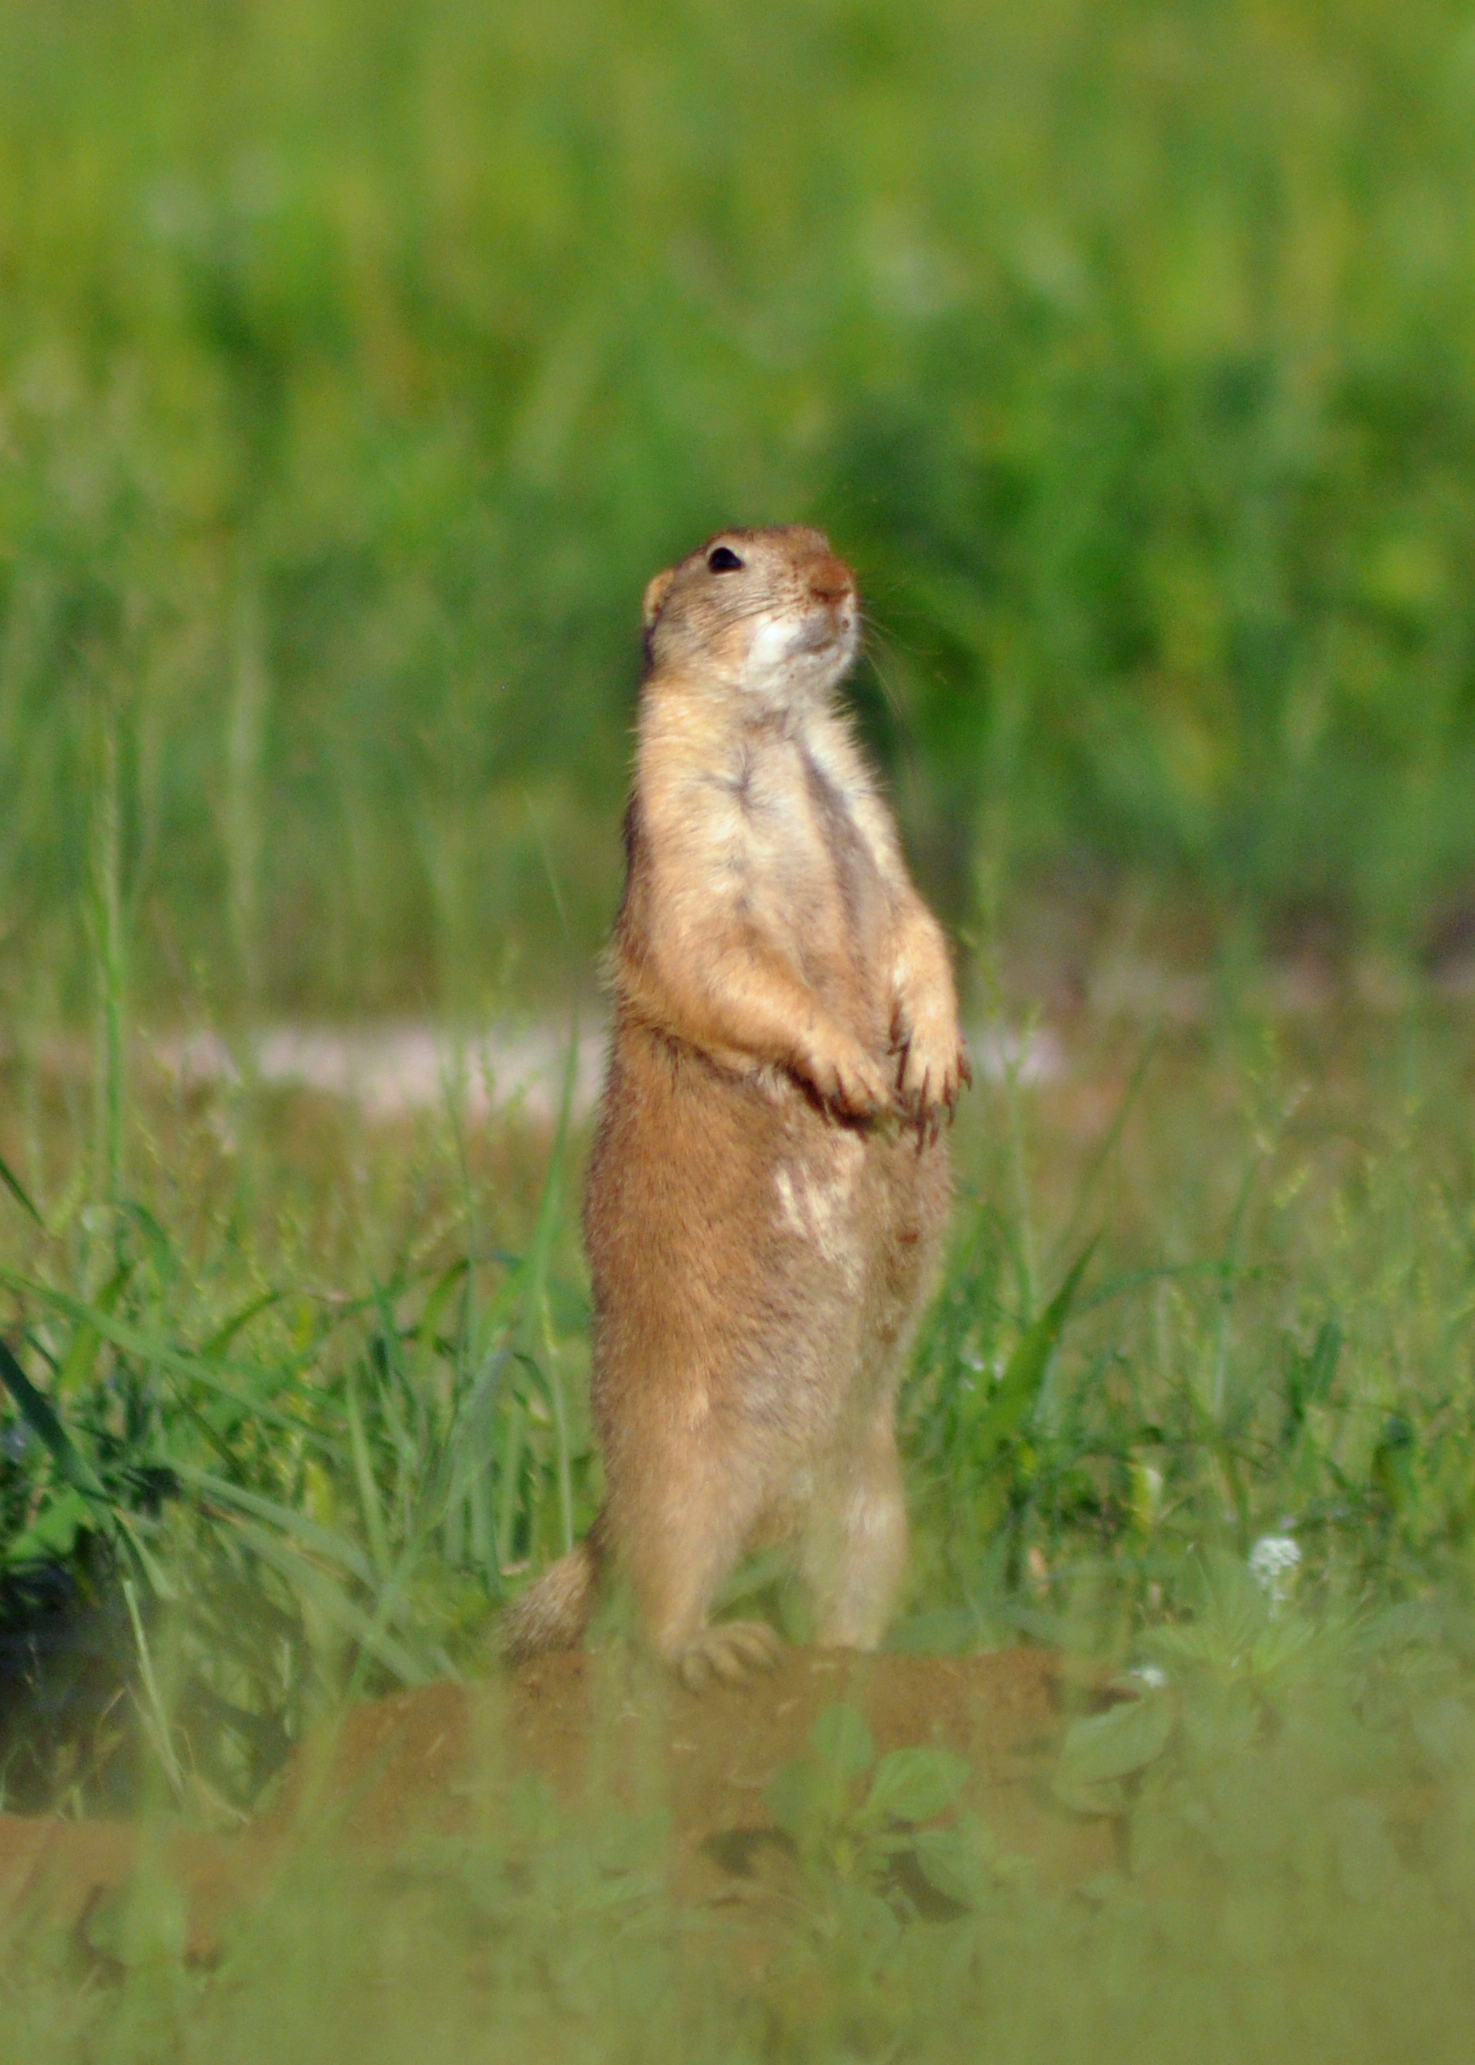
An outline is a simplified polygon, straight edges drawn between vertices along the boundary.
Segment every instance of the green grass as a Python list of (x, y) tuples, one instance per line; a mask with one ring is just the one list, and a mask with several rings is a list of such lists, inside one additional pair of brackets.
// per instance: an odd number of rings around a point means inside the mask
[[(1400, 1014), (1269, 1021), (1245, 1008), (1158, 1035), (1123, 1017), (1076, 1021), (1058, 1081), (982, 1085), (959, 1126), (960, 1199), (951, 1264), (903, 1399), (915, 1547), (895, 1645), (916, 1650), (1045, 1639), (1100, 1668), (1161, 1673), (1137, 1703), (1072, 1727), (1053, 1783), (1062, 1810), (1114, 1816), (1121, 1864), (1079, 1897), (1047, 1892), (971, 1823), (926, 1857), (957, 1897), (939, 1920), (890, 1890), (889, 1859), (921, 1842), (904, 1821), (907, 1789), (950, 1795), (951, 1769), (882, 1763), (843, 1716), (773, 1796), (805, 1862), (786, 1947), (754, 1975), (722, 1911), (693, 1917), (666, 1892), (659, 1830), (591, 1794), (581, 1812), (512, 1792), (471, 1845), (407, 1857), (391, 1901), (311, 1856), (232, 1932), (213, 1971), (184, 1967), (146, 1881), (124, 1947), (93, 1930), (103, 1963), (21, 1932), (4, 1962), (5, 2038), (19, 2057), (257, 2056), (274, 2028), (293, 2055), (671, 2057), (1107, 2056), (1453, 2057), (1468, 2033), (1469, 1819), (1475, 1795), (1471, 1557), (1475, 1167), (1463, 1009), (1417, 994)], [(3, 1770), (9, 1805), (98, 1811), (146, 1803), (168, 1819), (223, 1827), (260, 1797), (293, 1741), (346, 1697), (482, 1669), (496, 1603), (586, 1522), (598, 1495), (583, 1403), (585, 1293), (571, 1212), (582, 1140), (512, 1119), (469, 1134), (456, 1109), (384, 1129), (325, 1101), (228, 1086), (182, 1091), (138, 1062), (123, 1113), (127, 1199), (104, 1203), (88, 1153), (97, 1120), (45, 1054), (7, 1071), (6, 1167), (0, 1491), (8, 1631), (35, 1624), (42, 1567), (68, 1573), (91, 1647), (41, 1674), (42, 1708), (11, 1713)], [(1275, 1580), (1253, 1560), (1260, 1539), (1292, 1536), (1301, 1560)], [(761, 1567), (751, 1582), (796, 1633), (800, 1605)], [(99, 1726), (94, 1671), (101, 1655), (126, 1696)]]
[[(584, 1395), (587, 1308), (573, 1211), (580, 1141), (513, 1121), (471, 1135), (450, 1083), (443, 1113), (385, 1128), (319, 1100), (235, 1086), (183, 1091), (144, 1073), (126, 1121), (130, 1193), (87, 1181), (94, 1116), (84, 1104), (71, 1139), (41, 1064), (8, 1078), (33, 1127), (6, 1139), (6, 1459), (0, 1463), (0, 1553), (24, 1602), (28, 1569), (56, 1561), (97, 1593), (122, 1574), (167, 1627), (176, 1697), (218, 1717), (191, 1765), (244, 1807), (270, 1770), (247, 1739), (284, 1746), (332, 1700), (474, 1664), (492, 1612), (526, 1567), (565, 1548), (598, 1503)], [(1179, 1613), (1208, 1553), (1245, 1561), (1258, 1538), (1295, 1531), (1303, 1595), (1341, 1608), (1463, 1584), (1475, 1505), (1475, 1396), (1469, 1371), (1475, 1160), (1456, 1007), (1423, 1001), (1398, 1018), (1272, 1030), (1235, 1020), (1154, 1040), (1121, 1021), (1080, 1031), (1064, 1084), (1032, 1090), (1007, 1081), (978, 1092), (959, 1135), (960, 1189), (952, 1260), (902, 1398), (917, 1530), (911, 1596), (896, 1639), (909, 1646), (971, 1646), (1028, 1634), (1126, 1661), (1142, 1630)], [(802, 1608), (781, 1591), (769, 1603), (783, 1618)]]
[[(566, 1120), (531, 1153), (515, 1139), (491, 1160), (467, 1136), (449, 1087), (447, 1116), (404, 1162), (405, 1140), (366, 1165), (361, 1139), (273, 1132), (271, 1104), (227, 1122), (257, 1134), (255, 1151), (183, 1109), (158, 1112), (147, 1198), (77, 1189), (41, 1206), (12, 1171), (10, 1203), (33, 1253), (0, 1273), (18, 1327), (15, 1353), (0, 1344), (10, 1442), (0, 1470), (1, 1536), (15, 1624), (35, 1619), (37, 1573), (70, 1570), (79, 1603), (105, 1605), (128, 1587), (130, 1623), (116, 1628), (148, 1676), (145, 1619), (164, 1627), (172, 1709), (198, 1714), (189, 1765), (206, 1789), (247, 1809), (310, 1718), (347, 1694), (449, 1673), (504, 1592), (503, 1570), (570, 1541), (588, 1512), (589, 1444), (582, 1395), (584, 1309), (566, 1206)], [(12, 1718), (11, 1803), (97, 1802), (138, 1787), (126, 1733), (90, 1750), (87, 1736), (49, 1744), (56, 1767), (38, 1767), (33, 1714)], [(183, 1805), (180, 1773), (166, 1754), (164, 1774)]]
[(859, 562), (878, 628), (860, 700), (897, 786), (927, 886), (959, 925), (976, 928), (1000, 882), (1145, 870), (1261, 930), (1316, 919), (1406, 945), (1475, 868), (1468, 607), (1475, 314), (1466, 255), (1475, 182), (1475, 59), (1464, 13), (1437, 0), (1407, 6), (1055, 0), (1044, 6), (755, 0), (738, 24), (727, 7), (315, 0), (295, 5), (3, 7), (0, 13), (0, 877), (8, 990), (42, 979), (74, 1011), (88, 982), (71, 923), (115, 769), (122, 910), (138, 994), (164, 1010), (185, 1004), (480, 1008), (489, 995), (569, 989), (542, 854), (551, 849), (582, 967), (612, 908), (640, 589), (652, 570), (721, 522), (817, 517)]

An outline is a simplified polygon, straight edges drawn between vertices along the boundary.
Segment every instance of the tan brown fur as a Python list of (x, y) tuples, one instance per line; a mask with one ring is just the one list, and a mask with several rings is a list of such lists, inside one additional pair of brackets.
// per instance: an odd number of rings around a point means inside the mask
[(787, 1541), (813, 1595), (820, 1642), (868, 1649), (880, 1641), (905, 1561), (906, 1525), (893, 1427), (897, 1378), (933, 1274), (950, 1195), (941, 1126), (967, 1077), (946, 942), (910, 882), (890, 815), (832, 695), (859, 648), (855, 580), (818, 531), (791, 527), (723, 533), (650, 585), (636, 778), (627, 826), (628, 881), (607, 964), (615, 1014), (612, 1052), (588, 1181), (585, 1220), (596, 1302), (593, 1398), (609, 1488), (594, 1540), (554, 1567), (506, 1617), (503, 1646), (513, 1656), (580, 1637), (592, 1606), (596, 1563), (608, 1551), (631, 1577), (650, 1644), (693, 1684), (771, 1662), (778, 1638), (757, 1623), (707, 1623), (716, 1590), (748, 1547)]

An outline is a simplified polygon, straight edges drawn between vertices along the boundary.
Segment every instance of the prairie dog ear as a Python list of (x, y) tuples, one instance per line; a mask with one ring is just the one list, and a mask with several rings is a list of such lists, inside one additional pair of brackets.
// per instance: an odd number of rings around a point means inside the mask
[(651, 629), (675, 578), (675, 569), (667, 569), (654, 576), (645, 589), (643, 603), (643, 624), (647, 632)]

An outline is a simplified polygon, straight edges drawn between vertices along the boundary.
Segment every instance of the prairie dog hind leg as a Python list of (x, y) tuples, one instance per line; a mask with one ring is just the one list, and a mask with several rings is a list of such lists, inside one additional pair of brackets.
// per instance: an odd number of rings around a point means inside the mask
[(763, 1468), (746, 1467), (730, 1443), (720, 1455), (698, 1437), (673, 1440), (668, 1432), (646, 1455), (644, 1475), (659, 1473), (660, 1491), (646, 1485), (627, 1505), (614, 1481), (608, 1506), (609, 1525), (633, 1589), (649, 1645), (693, 1691), (714, 1680), (735, 1684), (753, 1670), (771, 1669), (782, 1653), (782, 1641), (764, 1624), (737, 1621), (711, 1625), (708, 1618), (714, 1597), (748, 1546), (768, 1491)]
[(813, 1600), (817, 1641), (823, 1646), (871, 1650), (878, 1647), (887, 1626), (906, 1563), (908, 1532), (901, 1472), (888, 1412), (878, 1420), (862, 1445), (828, 1464), (811, 1488), (798, 1545), (798, 1568)]

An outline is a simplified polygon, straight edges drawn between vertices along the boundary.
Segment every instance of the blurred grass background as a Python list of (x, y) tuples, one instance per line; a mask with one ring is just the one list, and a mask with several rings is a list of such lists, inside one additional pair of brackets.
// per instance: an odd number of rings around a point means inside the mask
[(1263, 941), (1313, 921), (1400, 950), (1418, 945), (1475, 874), (1475, 677), (1468, 592), (1475, 545), (1475, 18), (1444, 0), (1172, 0), (918, 0), (903, 10), (874, 0), (610, 0), (425, 0), (4, 2), (0, 42), (0, 984), (32, 1009), (77, 1010), (100, 929), (128, 941), (135, 1001), (167, 1014), (204, 995), (223, 1009), (473, 1010), (495, 994), (556, 995), (591, 957), (616, 897), (640, 588), (652, 570), (725, 521), (819, 520), (860, 567), (877, 629), (861, 710), (894, 782), (924, 885), (965, 934), (1022, 885), (1153, 883)]

